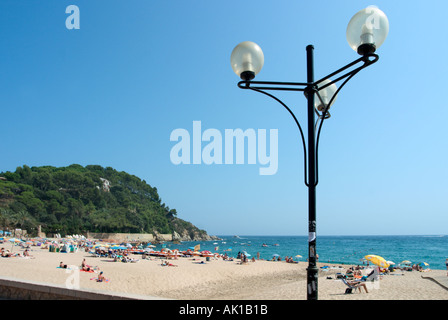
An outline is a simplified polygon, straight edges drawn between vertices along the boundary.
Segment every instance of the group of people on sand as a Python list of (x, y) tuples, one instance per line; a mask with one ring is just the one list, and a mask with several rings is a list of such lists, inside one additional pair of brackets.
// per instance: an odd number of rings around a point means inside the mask
[[(97, 278), (92, 278), (94, 279), (98, 282), (101, 282), (109, 280), (105, 278), (102, 270), (101, 272), (99, 268), (100, 267), (88, 265), (86, 262), (86, 258), (85, 260), (84, 258), (81, 264), (81, 270), (88, 272), (91, 272), (98, 273), (98, 271), (100, 271), (99, 273)], [(68, 265), (61, 261), (59, 267), (59, 268), (68, 269), (69, 269), (69, 265)]]
[[(96, 272), (100, 269), (96, 266), (94, 267), (86, 264), (86, 259), (83, 259), (82, 263), (81, 264), (81, 270), (89, 272), (94, 271), (92, 272)], [(69, 268), (69, 266), (61, 261), (59, 267), (60, 268), (65, 268), (65, 269)]]
[[(238, 252), (237, 259), (240, 259), (240, 264), (244, 264), (248, 262), (249, 262), (249, 260), (246, 253), (244, 252)], [(250, 258), (250, 261), (255, 262), (255, 258), (253, 256), (251, 260)]]
[(360, 270), (365, 269), (358, 266), (356, 267), (349, 267), (346, 271), (345, 278), (347, 279), (345, 280), (349, 285), (359, 287), (360, 292), (362, 287), (366, 291), (364, 292), (368, 293), (368, 291), (366, 283), (368, 280), (378, 280), (379, 278), (379, 272), (378, 268), (375, 268), (371, 270), (372, 271), (365, 275), (362, 275), (362, 271)]
[(414, 264), (416, 265), (412, 265), (412, 271), (417, 271), (424, 272), (429, 270), (430, 269), (425, 269), (420, 265), (418, 264)]
[[(241, 263), (245, 263), (249, 261), (246, 254), (243, 252), (238, 252), (237, 259), (241, 259)], [(286, 256), (284, 260), (285, 262), (290, 263), (298, 263), (298, 261), (294, 261), (292, 255), (291, 257), (287, 256)], [(268, 261), (282, 261), (282, 258), (279, 256), (275, 255)], [(255, 257), (253, 257), (249, 260), (253, 262), (257, 261), (256, 260)], [(226, 260), (227, 254), (224, 257), (223, 255), (223, 259)], [(257, 258), (259, 260), (260, 260), (259, 255), (258, 253)], [(263, 260), (265, 259), (260, 259)]]
[(357, 267), (352, 266), (348, 268), (345, 273), (347, 277), (350, 277), (361, 278), (363, 274), (362, 271), (364, 268), (365, 267), (355, 266)]
[(32, 257), (29, 252), (29, 250), (30, 249), (26, 248), (23, 253), (17, 252), (18, 253), (14, 253), (7, 249), (6, 250), (2, 247), (0, 251), (1, 258), (2, 257), (20, 257), (22, 258), (27, 257), (32, 258)]
[[(113, 262), (137, 262), (140, 260), (131, 258), (128, 250), (114, 249), (115, 250), (109, 249), (108, 251), (96, 249), (97, 250), (93, 253), (98, 257), (108, 257), (113, 259)], [(146, 254), (145, 257), (141, 257), (146, 260)]]
[(298, 263), (298, 261), (294, 261), (292, 256), (290, 257), (286, 256), (285, 258), (285, 262), (290, 263)]
[(228, 256), (226, 252), (223, 256), (222, 254), (221, 257), (224, 261), (233, 261), (233, 258)]
[(140, 259), (135, 259), (128, 257), (130, 256), (125, 256), (113, 255), (112, 258), (113, 258), (113, 262), (118, 262), (120, 261), (125, 263), (130, 262), (138, 262), (139, 260)]
[(109, 248), (108, 250), (97, 248), (93, 251), (89, 251), (89, 250), (86, 246), (86, 252), (90, 252), (93, 254), (98, 257), (107, 257), (111, 258), (122, 257), (128, 257), (131, 253), (129, 249), (117, 249)]

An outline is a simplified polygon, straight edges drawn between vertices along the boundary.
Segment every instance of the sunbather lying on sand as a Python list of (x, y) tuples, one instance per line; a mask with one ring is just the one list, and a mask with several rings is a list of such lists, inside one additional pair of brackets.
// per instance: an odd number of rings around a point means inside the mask
[(4, 248), (2, 248), (1, 251), (1, 257), (23, 257), (21, 253), (13, 253), (8, 250), (4, 250)]
[(169, 261), (164, 261), (160, 264), (163, 266), (171, 266), (176, 267), (178, 266), (171, 263), (167, 262)]
[(123, 257), (121, 261), (126, 263), (127, 262), (137, 262), (140, 260), (136, 259), (133, 259), (126, 256), (124, 257)]

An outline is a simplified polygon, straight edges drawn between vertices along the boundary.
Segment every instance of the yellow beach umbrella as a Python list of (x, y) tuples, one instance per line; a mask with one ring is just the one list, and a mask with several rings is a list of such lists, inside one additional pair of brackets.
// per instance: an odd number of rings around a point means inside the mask
[(389, 265), (385, 259), (383, 257), (375, 255), (366, 255), (364, 258), (369, 261), (378, 266), (384, 268), (388, 268), (389, 266)]

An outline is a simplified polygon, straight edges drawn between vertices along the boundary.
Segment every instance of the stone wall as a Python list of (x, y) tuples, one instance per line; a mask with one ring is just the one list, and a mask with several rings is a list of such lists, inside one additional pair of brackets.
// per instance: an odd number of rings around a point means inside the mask
[(134, 295), (103, 292), (98, 292), (91, 290), (69, 289), (63, 286), (59, 286), (55, 285), (15, 279), (11, 278), (0, 278), (0, 299), (13, 300), (160, 300), (157, 297)]
[(89, 239), (104, 239), (113, 240), (117, 242), (130, 242), (137, 241), (141, 242), (164, 241), (173, 241), (173, 234), (159, 234), (155, 235), (151, 234), (119, 233), (92, 233), (88, 232), (87, 237)]

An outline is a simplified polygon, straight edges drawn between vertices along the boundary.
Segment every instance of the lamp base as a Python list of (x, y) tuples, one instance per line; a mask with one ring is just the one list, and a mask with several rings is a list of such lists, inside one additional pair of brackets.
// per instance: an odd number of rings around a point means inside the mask
[(373, 53), (376, 51), (376, 47), (375, 44), (367, 43), (360, 45), (357, 50), (358, 54), (363, 55), (364, 55), (368, 54)]
[(245, 71), (241, 73), (240, 78), (245, 81), (249, 81), (255, 78), (255, 73), (251, 71)]

